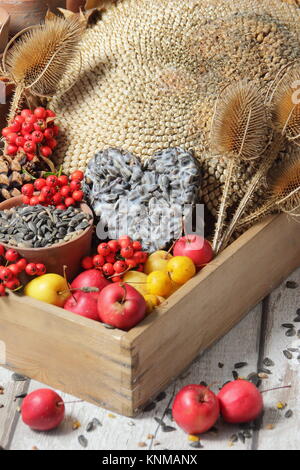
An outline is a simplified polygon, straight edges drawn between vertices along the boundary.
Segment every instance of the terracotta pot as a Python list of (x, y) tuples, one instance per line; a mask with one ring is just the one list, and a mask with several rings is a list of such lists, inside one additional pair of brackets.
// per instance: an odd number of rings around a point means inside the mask
[(38, 24), (44, 20), (48, 7), (47, 0), (0, 0), (0, 7), (4, 8), (9, 14), (11, 18), (10, 29), (10, 34), (14, 35), (26, 27)]
[[(54, 273), (63, 275), (63, 265), (67, 266), (67, 273), (68, 279), (72, 280), (79, 272), (81, 259), (89, 254), (91, 246), (93, 230), (93, 219), (90, 225), (78, 238), (56, 246), (51, 247), (31, 249), (19, 248), (5, 244), (1, 244), (7, 249), (12, 248), (17, 250), (28, 262), (39, 263), (45, 263), (48, 273)], [(22, 197), (18, 196), (5, 201), (0, 204), (0, 210), (10, 209), (14, 207), (22, 205)], [(91, 209), (85, 204), (81, 204), (82, 211), (86, 213), (92, 214)]]
[(86, 0), (67, 0), (66, 5), (68, 10), (75, 12), (77, 12), (81, 9), (83, 9), (86, 3)]
[(3, 53), (8, 41), (9, 32), (10, 24), (10, 16), (6, 10), (0, 7), (0, 54)]

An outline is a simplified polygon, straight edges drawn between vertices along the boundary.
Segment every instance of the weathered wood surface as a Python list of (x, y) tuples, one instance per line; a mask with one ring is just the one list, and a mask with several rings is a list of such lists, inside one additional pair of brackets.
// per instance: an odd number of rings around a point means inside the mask
[[(75, 403), (67, 405), (67, 417), (63, 425), (58, 430), (48, 433), (36, 433), (27, 428), (18, 417), (17, 408), (20, 404), (14, 401), (14, 396), (24, 391), (39, 388), (41, 384), (34, 381), (14, 384), (11, 380), (11, 373), (0, 368), (0, 385), (4, 386), (5, 392), (0, 398), (0, 403), (6, 404), (0, 411), (0, 445), (13, 450), (24, 449), (29, 450), (35, 447), (42, 450), (71, 449), (81, 449), (77, 437), (82, 434), (88, 439), (88, 449), (103, 450), (148, 449), (151, 445), (150, 435), (157, 434), (152, 443), (152, 449), (191, 449), (187, 436), (166, 417), (166, 423), (175, 427), (176, 431), (164, 434), (153, 418), (162, 416), (174, 392), (186, 384), (204, 381), (211, 385), (213, 390), (218, 391), (218, 386), (231, 379), (235, 363), (244, 361), (249, 364), (238, 371), (241, 377), (257, 371), (265, 357), (272, 359), (275, 365), (267, 368), (273, 372), (268, 378), (262, 380), (261, 390), (284, 385), (292, 385), (291, 389), (272, 391), (264, 394), (265, 406), (265, 414), (259, 431), (251, 431), (252, 437), (243, 442), (239, 441), (233, 445), (228, 444), (232, 435), (242, 431), (238, 426), (226, 425), (220, 421), (217, 423), (218, 433), (213, 432), (202, 436), (201, 440), (204, 450), (276, 449), (281, 450), (291, 449), (300, 450), (300, 407), (299, 352), (293, 352), (293, 359), (289, 360), (283, 355), (282, 351), (289, 348), (296, 349), (300, 347), (300, 339), (297, 335), (290, 337), (286, 336), (286, 328), (280, 327), (282, 323), (292, 323), (300, 306), (300, 289), (288, 289), (285, 282), (253, 310), (234, 329), (202, 356), (196, 359), (188, 370), (167, 389), (165, 398), (158, 402), (152, 411), (145, 412), (134, 420), (125, 417), (114, 415), (105, 410), (86, 403)], [(90, 433), (86, 433), (86, 426), (96, 416), (103, 425)], [(288, 279), (296, 281), (300, 287), (300, 268)], [(81, 423), (81, 428), (72, 431), (72, 423), (77, 420)], [(287, 402), (285, 409), (280, 411), (276, 407), (278, 402)], [(65, 401), (76, 400), (75, 398), (62, 394)], [(286, 412), (291, 409), (294, 415), (289, 418), (285, 417)], [(294, 323), (296, 331), (300, 329), (300, 323)], [(219, 362), (224, 364), (223, 368), (218, 367)]]

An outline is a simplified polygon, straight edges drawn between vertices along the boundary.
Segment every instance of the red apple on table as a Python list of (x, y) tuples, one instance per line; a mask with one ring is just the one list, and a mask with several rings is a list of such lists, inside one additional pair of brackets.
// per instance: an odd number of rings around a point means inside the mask
[(21, 414), (23, 422), (33, 429), (40, 431), (48, 431), (54, 429), (60, 425), (64, 418), (65, 412), (65, 407), (62, 399), (55, 391), (48, 389), (40, 389), (31, 393), (24, 398), (21, 408)]
[(219, 405), (220, 403), (221, 414), (224, 420), (229, 423), (243, 423), (255, 420), (263, 412), (263, 402), (262, 395), (254, 384), (246, 380), (239, 379), (226, 384), (221, 390), (218, 395)]
[(103, 273), (96, 269), (91, 269), (83, 272), (76, 277), (73, 281), (71, 285), (72, 290), (73, 289), (79, 289), (88, 287), (89, 288), (93, 287), (99, 289), (99, 292), (105, 287), (111, 284), (111, 282), (106, 279), (103, 274)]
[(125, 283), (120, 282), (112, 284), (104, 288), (101, 292), (98, 299), (98, 312), (100, 321), (126, 331), (128, 331), (144, 319), (146, 315), (146, 302), (143, 296), (133, 287)]
[(178, 240), (175, 244), (173, 251), (174, 256), (186, 256), (190, 258), (194, 263), (198, 270), (199, 269), (210, 262), (213, 258), (213, 252), (211, 244), (207, 240), (200, 236), (195, 234), (191, 234), (183, 237)]
[(204, 386), (195, 384), (184, 386), (180, 391), (179, 391), (174, 400), (172, 411), (173, 417), (176, 422), (186, 433), (193, 434), (198, 434), (205, 433), (214, 426), (219, 416), (220, 409), (217, 397), (211, 390)]
[(74, 313), (81, 316), (97, 321), (99, 321), (98, 311), (98, 307), (97, 302), (98, 302), (99, 292), (88, 292), (76, 291), (68, 298), (63, 308)]

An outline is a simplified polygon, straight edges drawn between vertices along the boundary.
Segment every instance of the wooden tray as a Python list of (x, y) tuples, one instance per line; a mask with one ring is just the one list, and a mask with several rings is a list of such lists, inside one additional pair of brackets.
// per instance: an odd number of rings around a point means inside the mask
[(188, 366), (193, 359), (226, 333), (256, 304), (300, 265), (300, 225), (283, 214), (268, 219), (251, 229), (230, 246), (216, 259), (138, 326), (128, 333), (117, 330), (109, 330), (100, 324), (55, 307), (31, 299), (12, 295), (0, 299), (0, 340), (6, 344), (6, 367), (103, 407), (128, 416), (135, 416), (143, 406)]

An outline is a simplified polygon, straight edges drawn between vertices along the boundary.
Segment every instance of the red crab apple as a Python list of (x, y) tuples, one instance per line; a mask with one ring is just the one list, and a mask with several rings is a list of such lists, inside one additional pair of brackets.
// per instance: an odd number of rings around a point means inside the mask
[(96, 269), (90, 269), (88, 270), (83, 272), (76, 277), (73, 281), (71, 285), (72, 290), (73, 289), (79, 289), (87, 287), (94, 287), (99, 289), (99, 291), (100, 291), (105, 287), (111, 284), (112, 283), (109, 281), (104, 277), (103, 273)]
[(40, 431), (48, 431), (58, 427), (64, 418), (65, 412), (65, 407), (62, 399), (55, 391), (48, 389), (38, 389), (25, 397), (21, 407), (21, 414), (23, 422), (33, 429)]
[(65, 303), (64, 308), (65, 309), (74, 313), (81, 316), (97, 321), (99, 321), (97, 302), (99, 296), (99, 292), (86, 292), (78, 291), (73, 293)]
[(263, 402), (262, 395), (254, 384), (245, 380), (239, 379), (226, 384), (221, 390), (218, 395), (219, 405), (220, 403), (221, 414), (224, 420), (229, 423), (243, 423), (253, 421), (262, 413), (263, 407)]
[(193, 434), (198, 434), (205, 433), (214, 426), (219, 416), (219, 405), (217, 397), (211, 390), (204, 386), (195, 384), (184, 386), (177, 394), (174, 401), (172, 411), (173, 417), (176, 422), (186, 433)]
[(146, 315), (146, 302), (143, 296), (133, 287), (125, 283), (119, 282), (106, 287), (100, 293), (98, 301), (98, 312), (100, 320), (105, 323), (126, 331), (132, 328), (141, 321), (143, 320)]
[(174, 256), (186, 256), (190, 258), (194, 263), (198, 270), (199, 269), (210, 262), (213, 257), (213, 251), (211, 245), (207, 240), (200, 236), (195, 234), (191, 234), (193, 235), (188, 235), (181, 238), (176, 242), (173, 251)]

